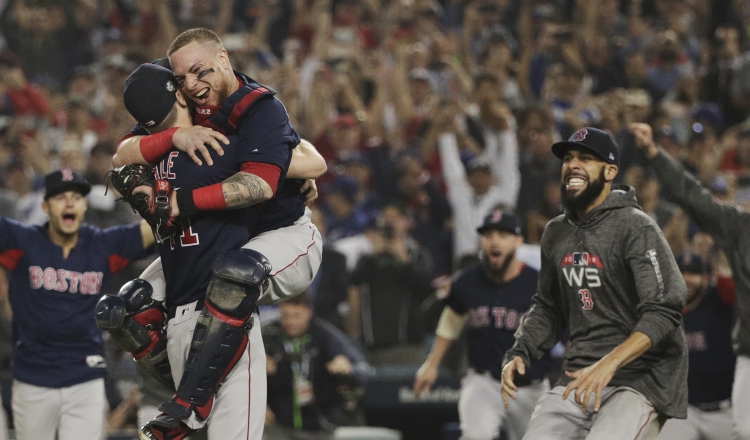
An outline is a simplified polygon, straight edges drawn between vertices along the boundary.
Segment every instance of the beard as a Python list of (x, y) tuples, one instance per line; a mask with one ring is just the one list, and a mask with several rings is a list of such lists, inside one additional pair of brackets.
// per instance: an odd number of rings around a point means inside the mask
[(485, 272), (490, 278), (495, 279), (502, 280), (507, 272), (509, 267), (512, 262), (514, 255), (511, 253), (505, 256), (501, 263), (499, 267), (493, 267), (490, 263), (486, 253), (482, 252), (480, 258), (480, 262)]
[(567, 211), (571, 213), (576, 213), (580, 211), (585, 211), (601, 194), (604, 189), (604, 186), (606, 182), (604, 174), (604, 168), (602, 168), (597, 179), (593, 180), (589, 180), (588, 184), (585, 189), (575, 196), (568, 195), (568, 193), (565, 182), (561, 183), (561, 188), (560, 186), (562, 204)]

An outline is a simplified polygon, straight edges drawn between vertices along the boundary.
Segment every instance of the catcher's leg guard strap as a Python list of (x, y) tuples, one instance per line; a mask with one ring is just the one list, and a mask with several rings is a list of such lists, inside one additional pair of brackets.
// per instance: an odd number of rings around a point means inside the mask
[(165, 323), (165, 311), (161, 304), (151, 300), (151, 286), (145, 280), (137, 279), (124, 284), (116, 296), (104, 295), (97, 304), (95, 311), (95, 319), (100, 328), (108, 330), (119, 347), (132, 354), (140, 367), (146, 372), (171, 389), (175, 389), (166, 349), (167, 343), (164, 329)]
[(174, 399), (159, 408), (164, 412), (183, 419), (189, 417), (192, 410), (207, 404), (218, 389), (219, 385), (241, 357), (247, 345), (249, 327), (251, 315), (256, 308), (256, 302), (262, 288), (271, 271), (271, 265), (265, 257), (256, 251), (245, 249), (241, 249), (222, 254), (213, 265), (213, 277), (208, 288), (203, 309), (197, 322), (183, 376)]

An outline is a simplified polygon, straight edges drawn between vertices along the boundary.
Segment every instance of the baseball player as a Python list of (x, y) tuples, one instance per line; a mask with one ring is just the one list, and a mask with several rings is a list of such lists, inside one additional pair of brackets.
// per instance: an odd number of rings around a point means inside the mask
[[(249, 426), (252, 428), (245, 427), (241, 432), (232, 432), (222, 420), (230, 420), (247, 419), (247, 403), (243, 404), (243, 399), (247, 400), (247, 384), (244, 392), (238, 387), (230, 386), (231, 380), (238, 375), (230, 374), (227, 378), (225, 385), (216, 397), (216, 409), (220, 408), (219, 401), (223, 402), (236, 401), (234, 407), (240, 411), (245, 411), (245, 417), (230, 413), (212, 414), (211, 422), (209, 425), (209, 437), (220, 438), (245, 438), (248, 429), (256, 429), (258, 433), (251, 433), (251, 438), (259, 438), (262, 431), (263, 410), (260, 401), (265, 398), (265, 384), (258, 381), (253, 385), (251, 399), (254, 403), (250, 405), (250, 408), (259, 408), (255, 418), (251, 414)], [(317, 261), (312, 258), (316, 257), (315, 253), (317, 249), (310, 250), (316, 242), (320, 243), (319, 235), (311, 224), (306, 224), (302, 221), (298, 221), (294, 226), (291, 231), (274, 231), (277, 236), (291, 245), (287, 244), (286, 249), (303, 246), (299, 243), (305, 239), (303, 252), (299, 252), (293, 256), (298, 260), (305, 258), (307, 262), (299, 262), (293, 269), (288, 271), (291, 276), (298, 275), (293, 279), (289, 279), (285, 282), (280, 284), (284, 290), (278, 291), (288, 292), (290, 288), (298, 288), (299, 290), (307, 286), (297, 287), (301, 280), (311, 280), (320, 261), (318, 250)], [(208, 414), (208, 408), (197, 418), (204, 420), (192, 420), (186, 423), (178, 425), (183, 429), (183, 433), (175, 434), (169, 433), (174, 429), (178, 429), (173, 422), (176, 420), (181, 420), (186, 419), (178, 414), (179, 408), (174, 412), (165, 406), (163, 404), (161, 409), (166, 413), (165, 417), (171, 416), (172, 423), (166, 424), (161, 424), (160, 418), (144, 428), (144, 435), (156, 438), (182, 438), (173, 435), (183, 436), (202, 425)], [(166, 94), (169, 96), (174, 107), (181, 109), (180, 114), (182, 118), (179, 123), (171, 125), (176, 126), (184, 126), (190, 124), (189, 114), (182, 95), (174, 93), (174, 88)], [(192, 163), (192, 160), (186, 155), (181, 155), (183, 169), (189, 169), (184, 166), (188, 164), (199, 169), (204, 174), (210, 175), (216, 178), (219, 170), (211, 170), (216, 167), (216, 164), (228, 157), (228, 153), (214, 158), (215, 164), (210, 167), (200, 167)], [(134, 99), (128, 99), (130, 94), (126, 93), (126, 103), (131, 111), (142, 124), (146, 124), (149, 121), (153, 120), (146, 114), (139, 115), (139, 104), (144, 101), (135, 96), (130, 97)], [(176, 281), (169, 281), (180, 277), (176, 272), (170, 277), (168, 266), (164, 264), (164, 269), (167, 282), (167, 305), (172, 309), (182, 301), (182, 299), (176, 301), (170, 298), (170, 291), (173, 291), (171, 285), (181, 282), (185, 285), (184, 280)], [(183, 344), (183, 359), (176, 354), (174, 356), (170, 350), (170, 360), (175, 381), (177, 384), (181, 375), (184, 356), (188, 356), (187, 347)], [(167, 159), (164, 159), (158, 168), (162, 175), (166, 167), (173, 166), (177, 171), (180, 157), (179, 152), (175, 151), (169, 154)], [(240, 156), (247, 153), (258, 153), (252, 150), (252, 145), (243, 145), (240, 137), (227, 133), (230, 139), (237, 139), (237, 142), (232, 142), (225, 148), (236, 145), (236, 150), (240, 152)], [(255, 378), (264, 373), (265, 364), (264, 357), (255, 352), (251, 357), (253, 366), (252, 370), (263, 369), (261, 372), (255, 371)], [(151, 271), (151, 274), (156, 274), (156, 277), (150, 276), (148, 269), (142, 276), (156, 286), (163, 282), (159, 267), (159, 271)], [(270, 246), (270, 237), (265, 237), (265, 243), (263, 240), (265, 236), (255, 237), (254, 242), (258, 241), (260, 245), (256, 243), (248, 244), (248, 248), (252, 248), (251, 246), (262, 248), (263, 245)], [(177, 197), (173, 197), (172, 214), (177, 215), (180, 213), (179, 208), (184, 201), (179, 198), (180, 191), (177, 191)], [(267, 141), (261, 136), (262, 130), (257, 129), (253, 131), (255, 136), (254, 140), (260, 146), (264, 146), (268, 147)], [(250, 112), (250, 115), (256, 115), (261, 114), (264, 110), (268, 111), (268, 104), (265, 109), (261, 106), (263, 102), (273, 98), (269, 93), (267, 97), (261, 98), (262, 102), (258, 104), (258, 108), (254, 108), (255, 113)], [(195, 185), (195, 180), (189, 178), (195, 171), (191, 171), (183, 174), (186, 178), (187, 182), (183, 181), (180, 188), (186, 188), (190, 185)], [(271, 127), (276, 128), (273, 121), (264, 121), (260, 120), (255, 122), (261, 126)], [(240, 165), (247, 163), (249, 159), (255, 159), (254, 155), (252, 158), (242, 159), (234, 162), (238, 166), (230, 171), (235, 172)], [(157, 66), (149, 65), (145, 65), (138, 68), (141, 70), (155, 71)], [(235, 248), (239, 247), (245, 243), (249, 237), (244, 236), (242, 242), (236, 243), (228, 248)], [(278, 142), (270, 146), (283, 146), (284, 136), (278, 136)], [(285, 266), (280, 264), (272, 263), (273, 267), (279, 267), (277, 273), (281, 273)], [(250, 343), (250, 345), (262, 350), (262, 342)], [(224, 180), (223, 196), (229, 192), (226, 188), (228, 180)], [(176, 330), (170, 331), (171, 326), (168, 326), (168, 332), (170, 335), (170, 340), (175, 340), (172, 335)], [(178, 180), (174, 177), (169, 177), (169, 172), (167, 172), (167, 179), (172, 180), (176, 185)], [(161, 115), (157, 120), (163, 120), (169, 122), (168, 116)], [(178, 398), (181, 397), (181, 389), (186, 387), (182, 383), (177, 393)], [(172, 73), (165, 69), (161, 69), (164, 75), (168, 74), (171, 79)], [(302, 200), (304, 197), (297, 192), (294, 197), (298, 200)], [(193, 191), (196, 195), (201, 190), (211, 186), (206, 186)], [(268, 254), (278, 256), (279, 254), (272, 251), (263, 251)], [(288, 263), (283, 261), (287, 266), (295, 260), (290, 258)], [(240, 396), (236, 399), (230, 398), (230, 394)], [(232, 239), (242, 237), (241, 235), (233, 235)], [(279, 283), (271, 281), (271, 285), (278, 286)], [(158, 92), (149, 91), (148, 95), (150, 96)], [(304, 237), (302, 237), (300, 231), (304, 229)], [(164, 260), (164, 255), (162, 252), (162, 263), (166, 263)], [(251, 333), (251, 340), (255, 340), (252, 331)], [(176, 398), (171, 403), (179, 403)], [(229, 112), (234, 111), (232, 107), (229, 107)], [(207, 210), (206, 207), (200, 207), (203, 211)], [(281, 280), (284, 277), (272, 277)], [(220, 414), (229, 414), (226, 418)], [(234, 174), (228, 179), (232, 179), (237, 174)], [(222, 394), (226, 394), (228, 398), (222, 397)], [(131, 82), (131, 90), (135, 81)], [(160, 124), (156, 124), (157, 128), (161, 128)], [(230, 403), (224, 403), (228, 408)], [(224, 116), (220, 112), (217, 116)], [(173, 176), (178, 175), (175, 170)], [(310, 268), (314, 262), (314, 269)], [(186, 328), (191, 326), (187, 325), (181, 328)], [(240, 369), (240, 365), (233, 371)], [(299, 191), (297, 186), (294, 191)], [(181, 313), (178, 309), (175, 313)], [(189, 337), (186, 342), (190, 343)], [(185, 228), (183, 224), (183, 235)], [(309, 253), (313, 254), (311, 259)], [(212, 239), (206, 242), (211, 243)], [(160, 84), (157, 80), (155, 84)], [(183, 267), (182, 262), (179, 267)], [(179, 104), (174, 105), (175, 101)], [(152, 108), (147, 106), (145, 109)], [(207, 180), (204, 184), (209, 183)], [(176, 343), (172, 345), (180, 345)], [(172, 415), (168, 412), (172, 411)], [(165, 420), (162, 416), (161, 420)], [(303, 272), (307, 269), (306, 273)]]
[(687, 351), (681, 315), (687, 289), (671, 252), (656, 222), (638, 208), (633, 187), (613, 185), (619, 166), (619, 147), (606, 132), (588, 127), (576, 131), (569, 140), (553, 144), (552, 152), (563, 160), (561, 190), (565, 213), (550, 221), (545, 229), (541, 243), (542, 261), (537, 292), (515, 335), (516, 343), (505, 355), (502, 379), (502, 393), (505, 401), (517, 397), (516, 375), (525, 373), (530, 364), (553, 346), (562, 330), (567, 329), (569, 337), (564, 376), (539, 401), (531, 419), (524, 439), (655, 439), (666, 417), (686, 418), (687, 405)]
[(631, 127), (637, 143), (651, 163), (660, 172), (656, 174), (664, 190), (671, 196), (671, 200), (677, 204), (684, 210), (698, 223), (702, 230), (712, 235), (717, 245), (728, 257), (736, 285), (736, 300), (732, 336), (733, 349), (737, 357), (732, 396), (732, 405), (734, 424), (734, 437), (740, 439), (750, 439), (750, 417), (746, 417), (750, 409), (750, 245), (750, 212), (740, 207), (716, 201), (710, 192), (678, 162), (655, 144), (651, 127), (646, 124), (632, 124)]
[(9, 274), (9, 297), (13, 312), (14, 344), (12, 370), (14, 378), (12, 408), (17, 440), (44, 440), (101, 439), (104, 435), (106, 404), (104, 389), (106, 367), (101, 331), (92, 319), (96, 303), (109, 286), (112, 276), (137, 259), (146, 257), (154, 241), (149, 226), (145, 223), (101, 229), (83, 223), (90, 185), (79, 173), (67, 168), (52, 172), (45, 177), (45, 194), (42, 206), (50, 220), (43, 226), (28, 226), (0, 217), (0, 264)]
[(686, 252), (675, 256), (686, 283), (688, 294), (683, 318), (689, 353), (688, 393), (687, 420), (669, 419), (659, 435), (659, 440), (723, 440), (732, 438), (732, 420), (731, 397), (735, 359), (731, 345), (731, 323), (732, 309), (731, 304), (727, 304), (717, 291), (717, 287), (710, 284), (708, 267), (697, 254)]
[(428, 358), (417, 372), (414, 384), (414, 392), (417, 397), (423, 392), (428, 392), (438, 377), (438, 366), (451, 343), (458, 338), (464, 325), (468, 322), (468, 357), (470, 369), (462, 381), (459, 403), (462, 439), (471, 440), (491, 440), (497, 438), (501, 426), (505, 426), (509, 440), (521, 440), (536, 403), (540, 396), (550, 388), (544, 376), (549, 371), (549, 362), (537, 362), (526, 376), (515, 381), (520, 388), (517, 400), (505, 410), (501, 395), (502, 356), (514, 343), (513, 335), (522, 316), (528, 309), (538, 281), (538, 272), (517, 260), (515, 254), (522, 242), (521, 229), (515, 216), (509, 212), (495, 210), (486, 216), (483, 223), (477, 230), (480, 235), (480, 265), (462, 271), (453, 283), (436, 331), (436, 338)]

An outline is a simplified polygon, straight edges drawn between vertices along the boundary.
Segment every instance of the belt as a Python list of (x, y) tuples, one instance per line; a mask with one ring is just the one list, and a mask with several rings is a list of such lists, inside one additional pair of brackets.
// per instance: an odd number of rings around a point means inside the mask
[[(167, 311), (167, 319), (170, 320), (174, 318), (175, 318), (176, 312), (179, 307), (189, 304), (190, 303), (185, 303), (187, 304), (181, 304), (173, 306), (170, 306)], [(195, 309), (196, 311), (202, 309), (204, 305), (204, 299), (200, 299), (196, 301)]]
[[(167, 309), (167, 320), (170, 320), (176, 317), (176, 309), (190, 303), (185, 303), (187, 304), (183, 304), (171, 306)], [(195, 310), (197, 311), (201, 310), (204, 306), (204, 299), (200, 299), (196, 301)], [(257, 304), (254, 309), (253, 313), (260, 313)]]
[(727, 409), (731, 407), (731, 399), (725, 399), (725, 400), (710, 402), (695, 403), (691, 405), (697, 408), (702, 411), (707, 412), (713, 412)]

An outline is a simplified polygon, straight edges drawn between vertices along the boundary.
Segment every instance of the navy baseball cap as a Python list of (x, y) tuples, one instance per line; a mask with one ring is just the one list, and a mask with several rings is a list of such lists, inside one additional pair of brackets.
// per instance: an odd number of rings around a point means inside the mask
[(45, 176), (45, 200), (60, 193), (70, 190), (74, 190), (79, 192), (85, 196), (90, 192), (91, 186), (81, 174), (69, 168), (64, 168), (62, 169), (51, 172)]
[(674, 255), (680, 272), (684, 272), (700, 274), (706, 273), (710, 270), (708, 266), (698, 254), (688, 251)]
[(552, 151), (554, 155), (561, 159), (563, 159), (566, 152), (572, 147), (584, 147), (594, 152), (604, 161), (611, 164), (619, 166), (620, 153), (618, 146), (609, 134), (599, 129), (590, 127), (585, 127), (577, 131), (566, 141), (558, 142), (552, 145)]
[(169, 58), (165, 57), (166, 58), (162, 58), (151, 61), (151, 64), (157, 65), (165, 68), (171, 71), (172, 71), (171, 64), (169, 60)]
[(322, 189), (328, 194), (335, 193), (341, 194), (345, 198), (352, 203), (356, 203), (356, 198), (359, 187), (359, 182), (353, 177), (347, 174), (343, 174), (338, 176), (335, 180), (324, 185)]
[(176, 100), (176, 81), (171, 70), (156, 64), (142, 64), (126, 79), (123, 98), (124, 104), (131, 115), (140, 123), (147, 127), (152, 127), (164, 121), (172, 109)]
[(511, 212), (498, 209), (494, 210), (484, 218), (483, 224), (477, 228), (477, 232), (480, 234), (490, 230), (498, 230), (510, 232), (517, 235), (521, 235), (521, 229), (517, 217)]

